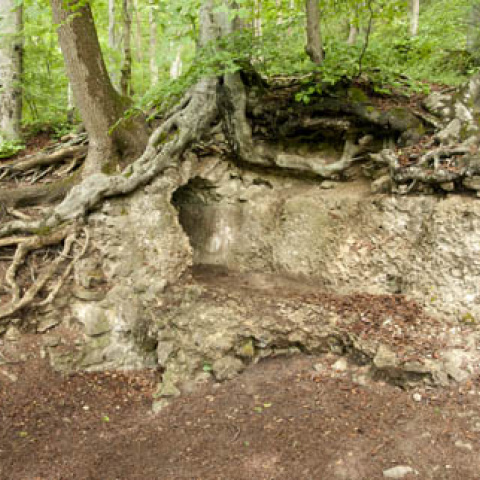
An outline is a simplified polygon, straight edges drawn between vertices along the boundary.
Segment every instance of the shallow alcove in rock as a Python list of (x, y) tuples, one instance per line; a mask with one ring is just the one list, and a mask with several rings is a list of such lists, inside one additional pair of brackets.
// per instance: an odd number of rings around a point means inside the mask
[(225, 192), (219, 191), (215, 185), (208, 181), (200, 178), (195, 178), (180, 188), (173, 194), (172, 203), (178, 211), (180, 224), (188, 236), (193, 250), (193, 264), (202, 264), (223, 265), (228, 263), (228, 256), (231, 245), (241, 229), (243, 216), (242, 205), (238, 203), (220, 203)]

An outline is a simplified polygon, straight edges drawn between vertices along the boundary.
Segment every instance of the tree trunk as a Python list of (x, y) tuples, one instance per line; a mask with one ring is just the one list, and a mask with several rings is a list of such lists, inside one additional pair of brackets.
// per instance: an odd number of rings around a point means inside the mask
[(347, 41), (348, 45), (355, 45), (357, 38), (358, 34), (358, 30), (357, 26), (352, 23), (351, 22), (349, 32), (349, 36)]
[(14, 0), (0, 0), (0, 143), (4, 140), (14, 141), (19, 139), (21, 135), (20, 129), (22, 106), (22, 102), (21, 85), (23, 44), (22, 29), (22, 7), (18, 6), (18, 2)]
[(177, 51), (177, 53), (175, 58), (172, 62), (170, 70), (170, 77), (173, 79), (178, 79), (181, 75), (183, 66), (181, 56), (181, 46), (178, 46)]
[(129, 160), (142, 153), (147, 141), (147, 132), (145, 124), (140, 117), (121, 122), (111, 133), (110, 130), (122, 116), (129, 103), (128, 99), (121, 97), (112, 86), (101, 52), (90, 6), (76, 0), (70, 4), (75, 9), (65, 10), (63, 0), (51, 0), (54, 22), (59, 25), (58, 34), (68, 77), (72, 86), (75, 102), (89, 135), (89, 150), (84, 169), (85, 176), (98, 171), (113, 171), (122, 160)]
[(112, 82), (114, 86), (118, 87), (118, 72), (116, 68), (116, 59), (114, 53), (117, 49), (116, 20), (116, 12), (115, 14), (116, 6), (116, 0), (108, 0), (108, 46), (110, 50), (110, 55), (109, 57), (111, 66), (110, 71), (110, 77)]
[(131, 38), (131, 25), (132, 21), (130, 0), (122, 0), (123, 37), (123, 58), (121, 72), (120, 86), (122, 95), (127, 96), (132, 96), (132, 61)]
[(350, 19), (349, 26), (349, 34), (347, 42), (348, 45), (355, 45), (357, 40), (359, 28), (358, 30), (358, 7), (354, 9), (354, 13)]
[(261, 0), (255, 0), (254, 9), (254, 35), (259, 38), (262, 37), (262, 33), (263, 29), (262, 27), (261, 10)]
[(155, 85), (158, 81), (159, 70), (156, 58), (157, 50), (157, 24), (155, 16), (154, 5), (155, 5), (153, 0), (150, 1), (149, 18), (149, 46), (150, 50), (149, 55), (150, 79), (151, 84)]
[(306, 0), (306, 14), (307, 24), (306, 28), (307, 38), (306, 52), (314, 64), (320, 65), (324, 60), (322, 40), (320, 26), (320, 13), (318, 0)]
[(67, 92), (67, 121), (71, 126), (74, 122), (75, 118), (75, 108), (73, 96), (73, 89), (72, 91), (71, 83), (68, 83)]
[(276, 0), (277, 16), (276, 24), (278, 25), (282, 25), (283, 23), (283, 17), (282, 4), (282, 0)]
[(411, 0), (411, 16), (410, 33), (412, 37), (416, 37), (418, 33), (419, 23), (420, 1), (421, 0)]

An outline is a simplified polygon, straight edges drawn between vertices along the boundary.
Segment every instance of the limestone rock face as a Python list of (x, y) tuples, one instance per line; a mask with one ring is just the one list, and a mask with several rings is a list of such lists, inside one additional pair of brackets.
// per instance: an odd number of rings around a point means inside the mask
[(95, 252), (77, 265), (74, 276), (76, 284), (69, 307), (70, 315), (69, 323), (83, 334), (83, 340), (68, 357), (51, 354), (53, 366), (62, 370), (77, 369), (96, 370), (100, 369), (137, 368), (156, 365), (155, 339), (149, 334), (149, 326), (152, 320), (152, 310), (167, 285), (176, 282), (192, 263), (192, 252), (188, 239), (178, 221), (178, 214), (170, 202), (171, 193), (181, 181), (175, 172), (164, 176), (151, 185), (127, 198), (119, 198), (105, 203), (102, 210), (89, 216), (89, 227)]
[[(245, 171), (217, 158), (206, 158), (194, 166), (186, 164), (184, 173), (173, 173), (131, 196), (111, 201), (89, 219), (95, 253), (77, 266), (68, 324), (81, 335), (71, 355), (56, 354), (63, 345), (49, 347), (53, 364), (62, 369), (137, 368), (156, 365), (164, 371), (170, 389), (159, 387), (159, 398), (193, 389), (193, 385), (211, 377), (221, 381), (234, 376), (249, 364), (268, 356), (298, 352), (349, 354), (355, 361), (372, 367), (374, 373), (402, 384), (414, 380), (445, 384), (469, 378), (475, 370), (467, 368), (477, 362), (478, 338), (470, 332), (467, 336), (460, 327), (475, 326), (480, 319), (480, 295), (477, 288), (480, 275), (480, 204), (473, 197), (407, 197), (372, 194), (369, 182), (336, 182), (335, 189), (325, 189), (316, 181)], [(446, 323), (421, 332), (427, 338), (440, 338), (448, 347), (444, 356), (424, 357), (423, 363), (406, 360), (382, 338), (366, 339), (353, 335), (349, 325), (359, 320), (303, 299), (293, 305), (281, 297), (282, 279), (294, 279), (314, 285), (318, 291), (349, 295), (361, 292), (374, 295), (402, 294), (417, 301), (429, 313)], [(218, 297), (200, 284), (190, 283), (182, 276), (192, 264), (218, 266), (248, 275), (247, 285), (254, 293), (278, 287), (276, 303), (265, 309), (264, 300), (226, 294)], [(470, 341), (464, 358), (459, 355), (466, 337)], [(387, 325), (396, 324), (388, 316), (381, 320)]]
[(477, 286), (480, 275), (480, 204), (473, 198), (452, 196), (442, 199), (433, 196), (403, 197), (371, 195), (368, 190), (346, 184), (340, 184), (334, 191), (324, 191), (319, 185), (290, 188), (276, 186), (250, 198), (248, 202), (225, 200), (209, 203), (192, 203), (180, 205), (180, 217), (194, 249), (194, 262), (200, 264), (219, 264), (235, 270), (248, 271), (264, 271), (314, 280), (328, 289), (348, 293), (361, 291), (373, 293), (404, 293), (416, 299), (431, 312), (461, 318), (466, 315), (480, 319), (480, 294)]

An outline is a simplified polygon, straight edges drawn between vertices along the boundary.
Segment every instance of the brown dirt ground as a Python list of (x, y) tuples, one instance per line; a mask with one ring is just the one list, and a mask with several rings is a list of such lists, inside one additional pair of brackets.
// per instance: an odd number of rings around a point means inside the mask
[(20, 347), (25, 356), (17, 363), (0, 365), (0, 479), (5, 480), (134, 480), (160, 480), (323, 479), (371, 480), (384, 478), (382, 471), (396, 465), (406, 465), (417, 469), (420, 475), (403, 478), (466, 480), (480, 479), (480, 380), (453, 390), (423, 389), (421, 402), (414, 401), (412, 393), (379, 382), (362, 385), (354, 382), (349, 371), (335, 371), (331, 366), (335, 358), (298, 356), (269, 360), (251, 367), (237, 379), (221, 384), (210, 383), (195, 392), (175, 400), (157, 415), (151, 413), (152, 393), (158, 380), (157, 372), (103, 373), (83, 373), (64, 377), (50, 370), (46, 361), (40, 357), (40, 341), (38, 336), (25, 336)]

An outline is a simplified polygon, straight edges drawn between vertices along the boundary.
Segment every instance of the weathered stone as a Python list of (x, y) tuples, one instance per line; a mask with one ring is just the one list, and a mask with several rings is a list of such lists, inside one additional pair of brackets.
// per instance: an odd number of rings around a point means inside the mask
[(399, 363), (396, 354), (385, 345), (380, 345), (373, 361), (374, 364), (377, 369), (382, 370), (393, 369), (397, 367)]
[(172, 342), (160, 341), (157, 346), (157, 357), (158, 363), (161, 367), (166, 365), (168, 359), (174, 350), (174, 343)]
[(9, 342), (15, 342), (19, 341), (21, 337), (21, 333), (17, 327), (13, 326), (9, 326), (4, 336), (4, 339)]
[(111, 331), (112, 327), (108, 318), (106, 311), (102, 308), (98, 306), (92, 305), (88, 305), (83, 312), (81, 320), (85, 327), (85, 334), (92, 337), (104, 334)]
[(152, 405), (152, 414), (156, 414), (160, 412), (170, 405), (171, 401), (171, 400), (164, 398), (163, 398), (159, 400), (155, 400)]
[(72, 288), (72, 293), (74, 297), (81, 300), (88, 301), (100, 301), (105, 298), (105, 292), (96, 290), (90, 290), (80, 286)]
[(390, 192), (392, 187), (392, 181), (390, 175), (384, 175), (372, 182), (371, 187), (371, 192), (375, 194), (386, 193)]
[(348, 363), (346, 358), (341, 358), (335, 362), (332, 366), (332, 369), (341, 372), (346, 371), (348, 368)]
[(451, 192), (455, 191), (455, 186), (454, 182), (444, 182), (446, 183), (441, 183), (440, 186), (442, 189), (443, 190), (447, 192)]
[(45, 318), (42, 318), (36, 328), (37, 333), (44, 333), (58, 325), (60, 322), (60, 318), (56, 315), (49, 315)]
[(463, 184), (466, 188), (474, 190), (480, 191), (480, 176), (471, 176), (473, 177), (468, 177), (463, 180)]
[(237, 358), (231, 357), (226, 357), (218, 359), (214, 362), (212, 366), (215, 377), (218, 381), (222, 381), (231, 379), (235, 377), (240, 372), (245, 368), (245, 366), (242, 361)]

